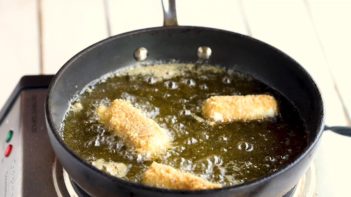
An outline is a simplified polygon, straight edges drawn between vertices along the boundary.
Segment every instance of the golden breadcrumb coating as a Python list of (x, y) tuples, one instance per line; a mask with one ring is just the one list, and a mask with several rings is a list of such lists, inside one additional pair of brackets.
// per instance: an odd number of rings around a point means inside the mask
[(153, 120), (145, 116), (142, 111), (132, 106), (130, 102), (123, 100), (119, 99), (115, 99), (108, 108), (103, 105), (99, 106), (97, 110), (97, 114), (99, 118), (99, 121), (103, 124), (116, 135), (123, 139), (127, 146), (134, 149), (138, 153), (142, 154), (146, 156), (156, 157), (160, 154), (164, 153), (169, 146), (171, 142), (171, 138), (169, 134), (166, 130), (162, 128)]
[(234, 96), (214, 96), (209, 98), (204, 102), (202, 106), (202, 110), (203, 116), (207, 119), (211, 121), (218, 122), (247, 121), (254, 120), (261, 120), (266, 118), (275, 117), (278, 113), (278, 106), (277, 102), (273, 96), (267, 95), (249, 95), (243, 96), (238, 95)]
[(158, 162), (153, 162), (149, 168), (144, 172), (143, 179), (143, 183), (150, 186), (161, 188), (173, 189), (184, 190), (193, 190), (210, 189), (221, 188), (222, 186), (221, 184), (213, 183), (199, 177), (193, 174), (187, 172), (183, 172), (172, 167), (168, 165), (162, 164), (156, 163)]

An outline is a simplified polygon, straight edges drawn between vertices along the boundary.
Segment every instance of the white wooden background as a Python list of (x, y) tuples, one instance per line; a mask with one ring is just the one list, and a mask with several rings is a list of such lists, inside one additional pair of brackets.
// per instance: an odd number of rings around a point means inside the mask
[[(324, 98), (326, 110), (326, 123), (330, 125), (350, 125), (351, 101), (351, 0), (177, 0), (178, 20), (181, 25), (192, 25), (214, 27), (237, 32), (255, 37), (273, 45), (281, 49), (301, 63), (310, 73), (319, 86)], [(147, 27), (158, 26), (162, 25), (162, 14), (160, 0), (0, 0), (0, 107), (4, 103), (20, 77), (27, 74), (53, 74), (72, 56), (82, 49), (104, 38), (124, 32)], [(351, 196), (350, 180), (351, 176), (351, 139), (334, 134), (327, 131), (323, 136), (321, 145), (316, 160), (318, 176), (317, 189), (317, 196), (330, 197), (334, 196), (338, 197)]]

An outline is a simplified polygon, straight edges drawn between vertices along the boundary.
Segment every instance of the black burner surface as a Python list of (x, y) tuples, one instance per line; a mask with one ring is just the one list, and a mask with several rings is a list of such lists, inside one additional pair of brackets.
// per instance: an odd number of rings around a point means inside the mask
[(84, 191), (75, 183), (73, 183), (75, 182), (71, 180), (72, 185), (74, 190), (77, 194), (79, 197), (90, 197), (90, 195), (89, 195)]

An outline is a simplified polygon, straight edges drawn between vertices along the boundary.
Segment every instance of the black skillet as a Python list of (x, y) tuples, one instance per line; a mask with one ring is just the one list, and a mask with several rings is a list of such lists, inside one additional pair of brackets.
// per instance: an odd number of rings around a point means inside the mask
[[(99, 42), (83, 50), (67, 62), (56, 75), (51, 84), (46, 105), (46, 119), (50, 140), (57, 157), (71, 177), (83, 190), (92, 196), (148, 196), (152, 197), (179, 196), (261, 196), (268, 197), (283, 196), (296, 185), (309, 166), (314, 154), (323, 130), (330, 129), (345, 135), (351, 136), (351, 129), (344, 127), (326, 127), (323, 122), (324, 114), (323, 104), (319, 90), (310, 76), (296, 61), (277, 49), (260, 41), (240, 34), (211, 28), (197, 27), (177, 26), (174, 0), (163, 0), (165, 18), (164, 27), (159, 27), (139, 30), (118, 35)], [(238, 71), (251, 75), (279, 92), (286, 97), (296, 106), (310, 133), (308, 146), (295, 161), (274, 173), (257, 180), (242, 184), (213, 190), (193, 191), (179, 191), (154, 188), (122, 180), (103, 173), (85, 162), (66, 146), (61, 137), (60, 127), (70, 100), (87, 84), (105, 74), (127, 66), (138, 64), (150, 64), (154, 62), (169, 62), (175, 60), (182, 63), (195, 63), (204, 62), (225, 67), (229, 67)]]

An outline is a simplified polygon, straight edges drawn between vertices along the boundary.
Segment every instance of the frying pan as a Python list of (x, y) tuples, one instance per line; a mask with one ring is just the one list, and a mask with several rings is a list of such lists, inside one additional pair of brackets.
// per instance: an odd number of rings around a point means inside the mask
[[(134, 31), (114, 36), (99, 42), (81, 51), (66, 63), (55, 76), (50, 85), (46, 105), (46, 118), (49, 136), (53, 148), (59, 160), (74, 182), (88, 194), (92, 196), (148, 196), (152, 197), (179, 196), (258, 196), (267, 197), (282, 196), (294, 187), (307, 169), (312, 159), (323, 131), (329, 129), (345, 135), (351, 136), (351, 128), (343, 127), (326, 127), (323, 120), (324, 116), (323, 102), (318, 88), (308, 73), (294, 60), (279, 50), (271, 46), (253, 38), (236, 33), (217, 29), (202, 27), (178, 26), (176, 16), (174, 0), (163, 0), (164, 16), (164, 26)], [(205, 63), (233, 69), (252, 76), (274, 89), (287, 98), (295, 105), (305, 123), (309, 134), (309, 144), (305, 149), (294, 161), (274, 173), (254, 181), (219, 189), (195, 191), (160, 189), (126, 181), (106, 174), (85, 162), (66, 146), (62, 138), (61, 124), (70, 101), (83, 87), (107, 73), (112, 72), (124, 67), (139, 64), (166, 63), (175, 61), (181, 63)]]

